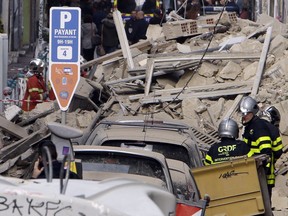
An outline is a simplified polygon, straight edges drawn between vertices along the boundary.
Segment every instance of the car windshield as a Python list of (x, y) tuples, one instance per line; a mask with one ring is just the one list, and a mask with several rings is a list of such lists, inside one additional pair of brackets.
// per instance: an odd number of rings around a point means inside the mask
[(187, 149), (183, 146), (164, 143), (154, 142), (146, 142), (124, 141), (112, 141), (110, 140), (103, 143), (102, 146), (109, 146), (122, 147), (138, 149), (143, 149), (152, 151), (157, 152), (162, 154), (167, 158), (177, 160), (179, 160), (185, 163), (189, 166), (191, 165), (189, 154)]
[(139, 175), (151, 177), (159, 179), (166, 183), (164, 172), (160, 162), (152, 158), (141, 157), (131, 155), (112, 152), (102, 152), (76, 151), (75, 156), (76, 160), (81, 160), (82, 168), (82, 172), (100, 172), (121, 173)]

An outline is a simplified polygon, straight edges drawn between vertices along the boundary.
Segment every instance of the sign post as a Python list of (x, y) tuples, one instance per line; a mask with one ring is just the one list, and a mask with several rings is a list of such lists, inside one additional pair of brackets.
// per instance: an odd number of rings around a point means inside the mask
[[(49, 78), (50, 82), (55, 94), (57, 101), (62, 112), (67, 111), (72, 99), (75, 92), (77, 86), (80, 80), (80, 53), (81, 31), (81, 12), (80, 8), (76, 7), (51, 7), (50, 12), (49, 53)], [(66, 124), (65, 123), (65, 119), (62, 118), (62, 123)]]

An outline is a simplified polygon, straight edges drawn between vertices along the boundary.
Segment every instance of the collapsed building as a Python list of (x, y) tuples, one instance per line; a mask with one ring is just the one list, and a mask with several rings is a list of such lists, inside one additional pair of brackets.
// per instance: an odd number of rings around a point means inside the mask
[[(286, 69), (288, 51), (287, 26), (276, 19), (262, 14), (256, 22), (240, 19), (233, 13), (225, 13), (216, 15), (201, 17), (197, 20), (179, 20), (172, 22), (168, 22), (162, 26), (150, 25), (148, 31), (148, 39), (85, 63), (80, 68), (89, 70), (89, 76), (81, 79), (67, 113), (65, 124), (88, 132), (102, 119), (109, 116), (147, 116), (157, 119), (177, 119), (187, 123), (194, 129), (197, 140), (204, 150), (218, 140), (217, 133), (218, 125), (223, 118), (231, 117), (241, 125), (240, 116), (237, 111), (239, 103), (244, 95), (250, 95), (256, 98), (261, 109), (273, 104), (281, 113), (280, 129), (284, 145), (284, 153), (277, 163), (277, 178), (273, 206), (276, 211), (287, 211), (287, 206), (281, 205), (288, 199), (287, 188), (287, 146), (288, 126), (286, 122), (288, 97), (286, 90), (288, 77)], [(27, 173), (27, 169), (31, 169), (31, 156), (34, 151), (33, 145), (50, 135), (46, 126), (47, 122), (61, 122), (61, 112), (56, 101), (39, 104), (31, 113), (19, 115), (18, 120), (13, 122), (1, 117), (0, 122), (1, 133), (0, 174), (24, 178)]]

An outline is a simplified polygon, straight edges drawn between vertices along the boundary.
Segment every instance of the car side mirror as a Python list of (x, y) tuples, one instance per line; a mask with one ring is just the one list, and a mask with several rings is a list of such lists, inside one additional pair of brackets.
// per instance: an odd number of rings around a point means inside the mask
[(206, 201), (206, 206), (210, 206), (209, 205), (211, 199), (209, 195), (207, 194), (205, 194), (203, 200)]

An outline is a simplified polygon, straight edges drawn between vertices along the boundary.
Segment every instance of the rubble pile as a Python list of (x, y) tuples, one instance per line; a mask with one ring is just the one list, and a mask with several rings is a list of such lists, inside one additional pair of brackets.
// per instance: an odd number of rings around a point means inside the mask
[[(256, 22), (240, 19), (225, 12), (223, 16), (217, 15), (201, 17), (197, 21), (198, 29), (191, 31), (172, 33), (179, 30), (179, 24), (182, 28), (186, 21), (181, 21), (177, 25), (149, 26), (147, 40), (131, 46), (125, 50), (131, 52), (132, 59), (123, 58), (121, 50), (95, 59), (82, 65), (81, 69), (87, 68), (91, 69), (89, 78), (82, 78), (68, 112), (66, 125), (81, 129), (85, 132), (91, 130), (91, 125), (108, 116), (147, 115), (152, 118), (159, 119), (178, 119), (184, 121), (205, 135), (214, 137), (217, 141), (217, 128), (220, 121), (227, 117), (233, 117), (241, 125), (239, 113), (237, 111), (238, 105), (244, 95), (254, 96), (262, 109), (272, 104), (281, 112), (280, 128), (286, 151), (288, 136), (288, 122), (287, 118), (288, 95), (286, 90), (288, 86), (287, 60), (288, 54), (287, 26), (277, 20), (265, 15), (261, 15)], [(18, 161), (29, 157), (29, 148), (37, 141), (36, 137), (45, 138), (48, 134), (45, 124), (50, 121), (56, 121), (61, 122), (61, 113), (56, 102), (49, 102), (39, 106), (27, 116), (21, 116), (22, 121), (8, 129), (1, 125), (2, 133), (2, 149), (0, 153), (1, 161), (8, 161), (5, 165), (0, 165), (0, 173), (4, 173)], [(278, 174), (277, 178), (287, 182), (288, 153), (286, 153), (278, 160), (276, 167)], [(287, 201), (282, 201), (286, 204), (274, 206), (276, 210), (287, 210)], [(283, 195), (287, 200), (287, 194), (276, 187), (277, 199)], [(11, 134), (19, 129), (19, 133), (24, 127), (27, 135)], [(5, 140), (6, 134), (10, 134), (10, 138)]]
[[(115, 61), (105, 62), (99, 64), (93, 78), (97, 82), (101, 83), (116, 99), (117, 103), (112, 104), (109, 115), (149, 115), (154, 118), (169, 119), (180, 119), (195, 128), (200, 129), (206, 134), (213, 134), (223, 118), (231, 116), (241, 125), (239, 113), (237, 112), (238, 104), (244, 95), (252, 95), (259, 103), (260, 108), (263, 109), (272, 104), (280, 111), (282, 119), (280, 125), (284, 146), (284, 152), (287, 152), (287, 109), (287, 81), (288, 77), (286, 68), (288, 53), (287, 26), (268, 16), (261, 15), (257, 22), (246, 20), (220, 20), (220, 25), (229, 26), (226, 31), (214, 34), (207, 32), (188, 38), (184, 42), (177, 38), (173, 40), (165, 40), (165, 35), (153, 26), (151, 49), (150, 53), (142, 52), (136, 48), (131, 50), (133, 58), (134, 68), (127, 69), (126, 59), (115, 58)], [(279, 188), (277, 183), (273, 193), (273, 201), (274, 215), (282, 215), (287, 209), (287, 195)], [(277, 163), (276, 168), (278, 175), (277, 180), (284, 178), (287, 185), (287, 153), (284, 153)], [(282, 197), (282, 202), (278, 201)]]

